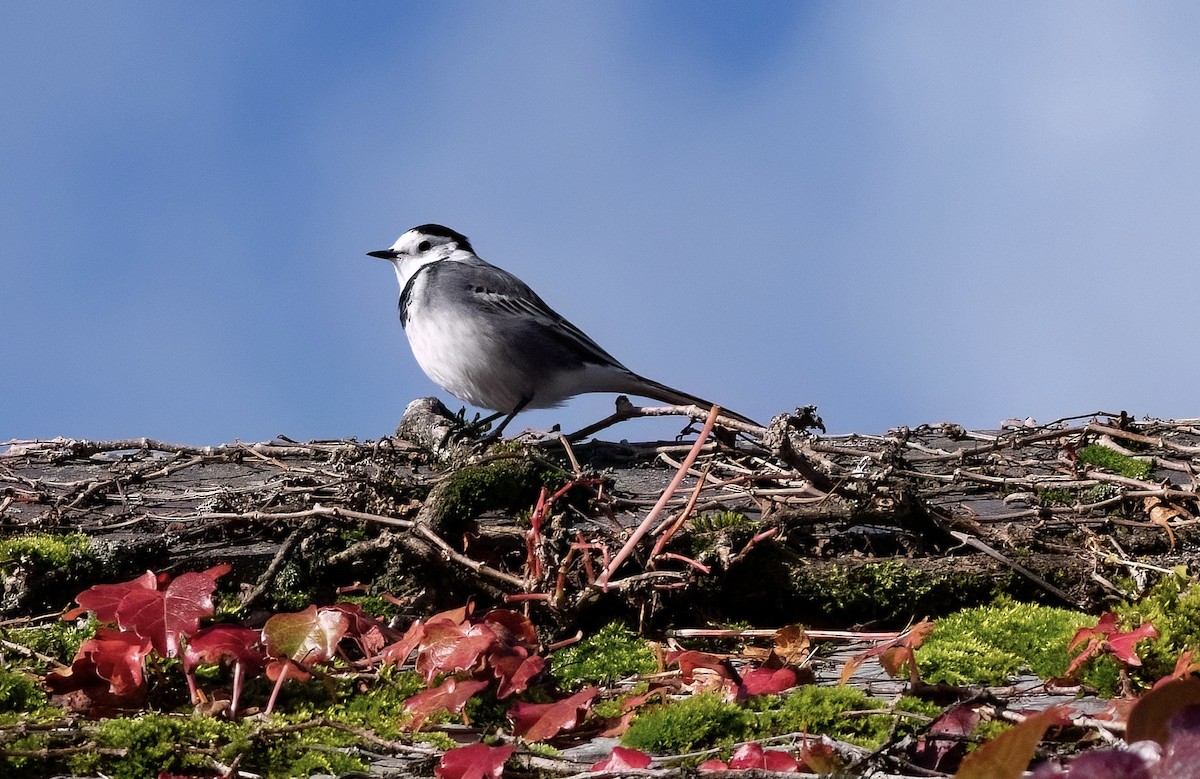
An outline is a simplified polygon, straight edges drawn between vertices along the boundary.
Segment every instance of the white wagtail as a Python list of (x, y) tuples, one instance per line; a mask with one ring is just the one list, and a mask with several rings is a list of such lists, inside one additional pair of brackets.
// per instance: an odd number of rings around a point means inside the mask
[[(441, 225), (428, 224), (409, 229), (389, 248), (367, 254), (392, 262), (400, 285), (399, 316), (418, 364), (436, 384), (467, 403), (507, 415), (492, 435), (496, 437), (518, 412), (527, 408), (550, 408), (575, 395), (596, 392), (630, 393), (672, 404), (712, 408), (712, 403), (631, 372), (575, 326), (551, 309), (532, 289), (515, 276), (479, 258), (465, 236)], [(758, 424), (745, 416), (721, 409), (724, 416), (752, 425)]]

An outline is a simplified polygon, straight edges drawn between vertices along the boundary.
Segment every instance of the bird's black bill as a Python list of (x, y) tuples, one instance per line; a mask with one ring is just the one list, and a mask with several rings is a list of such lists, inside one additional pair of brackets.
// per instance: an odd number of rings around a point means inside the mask
[(368, 252), (367, 256), (388, 260), (395, 259), (398, 255), (398, 253), (390, 249), (388, 250), (383, 250)]

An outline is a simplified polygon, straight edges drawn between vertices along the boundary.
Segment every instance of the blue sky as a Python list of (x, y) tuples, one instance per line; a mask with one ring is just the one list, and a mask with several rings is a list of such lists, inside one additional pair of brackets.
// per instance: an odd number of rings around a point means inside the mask
[[(1196, 281), (1200, 240), (1200, 7), (1190, 3), (420, 3), (103, 3), (7, 3), (0, 10), (0, 437), (154, 437), (194, 443), (271, 438), (378, 437), (391, 431), (409, 399), (440, 392), (415, 366), (396, 316), (396, 280), (387, 265), (365, 257), (413, 225), (437, 221), (467, 234), (484, 258), (516, 273), (633, 370), (761, 418), (814, 402), (833, 432), (866, 432), (946, 420), (987, 428), (1010, 416), (1041, 419), (1102, 409), (1168, 417), (1197, 416)], [(560, 409), (526, 413), (516, 425), (577, 427), (610, 411), (612, 396), (582, 396)], [(643, 438), (663, 429), (640, 421), (610, 435)]]

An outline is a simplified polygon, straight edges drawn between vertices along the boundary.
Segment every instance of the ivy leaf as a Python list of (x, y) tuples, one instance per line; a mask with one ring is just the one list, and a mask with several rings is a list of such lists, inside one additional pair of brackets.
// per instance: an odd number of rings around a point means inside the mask
[(763, 769), (769, 772), (782, 773), (786, 773), (799, 772), (802, 766), (794, 757), (785, 751), (781, 750), (766, 750), (763, 754)]
[(231, 662), (234, 669), (234, 678), (230, 701), (229, 716), (233, 719), (237, 714), (246, 671), (258, 671), (266, 665), (266, 656), (260, 644), (260, 632), (240, 625), (222, 624), (204, 628), (188, 640), (183, 653), (183, 666), (193, 704), (201, 701), (194, 672), (200, 663), (212, 663)]
[(877, 657), (882, 668), (893, 678), (897, 677), (904, 666), (909, 665), (910, 681), (917, 682), (915, 657), (914, 650), (919, 647), (933, 629), (934, 623), (924, 619), (896, 638), (882, 643), (853, 657), (846, 662), (839, 677), (839, 684), (845, 684), (853, 674), (866, 660)]
[(738, 686), (737, 697), (740, 700), (760, 695), (778, 694), (797, 685), (798, 677), (796, 672), (788, 667), (773, 669), (761, 667), (742, 674), (742, 684)]
[(1066, 678), (1073, 678), (1079, 669), (1092, 658), (1103, 653), (1111, 654), (1119, 661), (1128, 666), (1141, 666), (1141, 661), (1135, 650), (1136, 643), (1145, 639), (1157, 638), (1158, 632), (1151, 623), (1144, 623), (1132, 631), (1120, 632), (1117, 613), (1108, 612), (1101, 616), (1094, 627), (1078, 629), (1068, 646), (1069, 652), (1087, 640), (1087, 645), (1072, 661), (1066, 672)]
[[(935, 770), (940, 769), (948, 754), (954, 751), (961, 752), (961, 738), (973, 732), (980, 719), (980, 714), (975, 706), (967, 704), (958, 704), (952, 706), (934, 720), (930, 725), (925, 736), (919, 738), (915, 752), (915, 762), (923, 768)], [(946, 735), (950, 738), (938, 738)]]
[(589, 772), (596, 772), (603, 771), (610, 772), (620, 772), (628, 770), (640, 770), (648, 768), (652, 761), (651, 756), (639, 750), (617, 746), (612, 751), (608, 757), (595, 763), (590, 767)]
[(1144, 740), (1152, 740), (1165, 747), (1167, 746), (1171, 735), (1169, 725), (1174, 716), (1188, 707), (1200, 704), (1200, 679), (1189, 677), (1158, 686), (1141, 696), (1128, 715), (1126, 738), (1131, 743)]
[(1136, 653), (1135, 646), (1139, 641), (1146, 639), (1153, 639), (1158, 637), (1158, 632), (1151, 623), (1144, 623), (1137, 628), (1131, 631), (1115, 634), (1109, 637), (1107, 648), (1117, 659), (1129, 666), (1140, 666), (1142, 662)]
[(408, 726), (413, 730), (418, 730), (426, 719), (435, 712), (443, 710), (458, 714), (470, 698), (487, 687), (489, 682), (476, 680), (460, 681), (451, 677), (437, 687), (413, 696), (405, 702), (404, 709), (415, 716)]
[(764, 757), (762, 748), (757, 742), (751, 742), (740, 746), (735, 750), (729, 762), (730, 770), (762, 769), (764, 765)]
[(669, 653), (666, 659), (666, 663), (677, 663), (680, 669), (681, 677), (685, 684), (691, 684), (694, 680), (694, 671), (698, 668), (708, 669), (716, 673), (723, 679), (733, 680), (737, 684), (741, 681), (731, 664), (724, 658), (708, 653), (692, 650), (684, 650), (686, 651)]
[(554, 703), (540, 704), (518, 702), (509, 710), (508, 715), (514, 724), (514, 734), (524, 737), (528, 741), (539, 741), (551, 738), (561, 731), (574, 728), (580, 719), (580, 710), (586, 710), (599, 692), (596, 687), (587, 687), (574, 695)]
[(527, 689), (531, 680), (545, 668), (545, 659), (538, 654), (529, 655), (522, 647), (516, 647), (506, 654), (493, 654), (489, 657), (488, 664), (499, 683), (496, 694), (498, 699), (504, 699)]
[(180, 649), (180, 637), (196, 632), (201, 618), (211, 616), (214, 610), (214, 604), (211, 596), (217, 585), (216, 579), (231, 570), (229, 565), (221, 565), (200, 573), (190, 572), (175, 578), (164, 590), (139, 588), (131, 588), (116, 607), (116, 620), (121, 627), (151, 640), (156, 651), (163, 657), (176, 657)]
[(494, 747), (479, 743), (463, 747), (452, 749), (443, 754), (435, 771), (435, 775), (441, 779), (500, 779), (504, 764), (516, 749), (515, 745)]
[[(305, 669), (327, 660), (336, 652), (337, 645), (348, 629), (349, 619), (346, 614), (335, 609), (319, 608), (314, 605), (301, 612), (278, 614), (267, 620), (262, 630), (262, 641), (270, 656), (277, 659), (267, 666), (267, 676), (274, 680), (280, 678), (283, 669), (290, 666), (284, 661), (289, 660)], [(293, 667), (288, 674), (298, 676)]]
[(143, 667), (145, 658), (152, 646), (148, 640), (135, 634), (101, 626), (97, 631), (95, 637), (84, 642), (80, 647), (70, 668), (51, 671), (44, 681), (55, 695), (81, 690), (92, 700), (103, 705), (124, 706), (139, 703), (144, 697), (146, 690)]
[(1184, 707), (1169, 720), (1169, 739), (1161, 760), (1154, 768), (1158, 776), (1176, 779), (1195, 779), (1200, 773), (1200, 707), (1194, 704)]
[(244, 626), (232, 624), (220, 624), (204, 628), (189, 638), (183, 654), (183, 665), (185, 672), (191, 673), (202, 663), (216, 664), (227, 661), (241, 664), (247, 668), (262, 668), (266, 662), (266, 657), (259, 643), (260, 633)]
[(439, 675), (473, 668), (479, 663), (480, 657), (496, 644), (496, 635), (485, 625), (456, 624), (446, 620), (438, 620), (425, 624), (425, 634), (416, 662), (416, 670), (429, 682)]
[(503, 609), (496, 609), (485, 614), (481, 621), (489, 627), (500, 643), (504, 645), (524, 648), (528, 653), (535, 653), (539, 647), (539, 641), (536, 629), (528, 617), (521, 613)]
[(1068, 646), (1068, 651), (1072, 651), (1081, 643), (1092, 638), (1106, 638), (1117, 630), (1118, 615), (1114, 612), (1107, 612), (1100, 617), (1096, 625), (1090, 628), (1086, 627), (1078, 629)]
[(425, 638), (425, 626), (420, 620), (416, 620), (409, 627), (405, 634), (398, 640), (384, 647), (381, 653), (381, 662), (386, 665), (402, 666)]
[(832, 774), (841, 768), (841, 762), (832, 744), (820, 739), (811, 741), (806, 737), (801, 745), (800, 757), (804, 765), (809, 771), (822, 775)]
[[(1176, 779), (1187, 779), (1196, 775), (1187, 771), (1181, 772), (1172, 769), (1165, 760), (1158, 762), (1153, 775), (1144, 757), (1134, 751), (1110, 749), (1088, 751), (1072, 759), (1068, 766), (1069, 770), (1059, 775), (1076, 779), (1151, 779), (1154, 775)], [(1195, 767), (1196, 763), (1187, 763), (1184, 768)]]
[(80, 606), (63, 614), (63, 620), (72, 620), (89, 611), (95, 613), (97, 621), (115, 623), (117, 619), (116, 614), (118, 607), (127, 594), (135, 590), (157, 590), (160, 578), (150, 570), (135, 579), (121, 583), (95, 585), (80, 593), (75, 599)]
[(364, 611), (361, 605), (353, 603), (338, 603), (328, 608), (343, 612), (348, 617), (349, 623), (346, 635), (358, 645), (363, 655), (367, 657), (374, 657), (388, 644), (400, 638), (400, 634), (373, 616)]

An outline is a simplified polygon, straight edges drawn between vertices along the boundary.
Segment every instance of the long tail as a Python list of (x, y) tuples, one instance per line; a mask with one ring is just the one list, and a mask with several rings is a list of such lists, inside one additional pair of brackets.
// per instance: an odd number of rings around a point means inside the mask
[[(716, 404), (712, 402), (635, 374), (631, 374), (631, 384), (622, 391), (643, 396), (674, 405), (693, 405), (703, 408), (710, 408)], [(722, 406), (720, 412), (721, 416), (757, 427), (765, 427), (756, 421), (746, 416), (728, 409)]]

